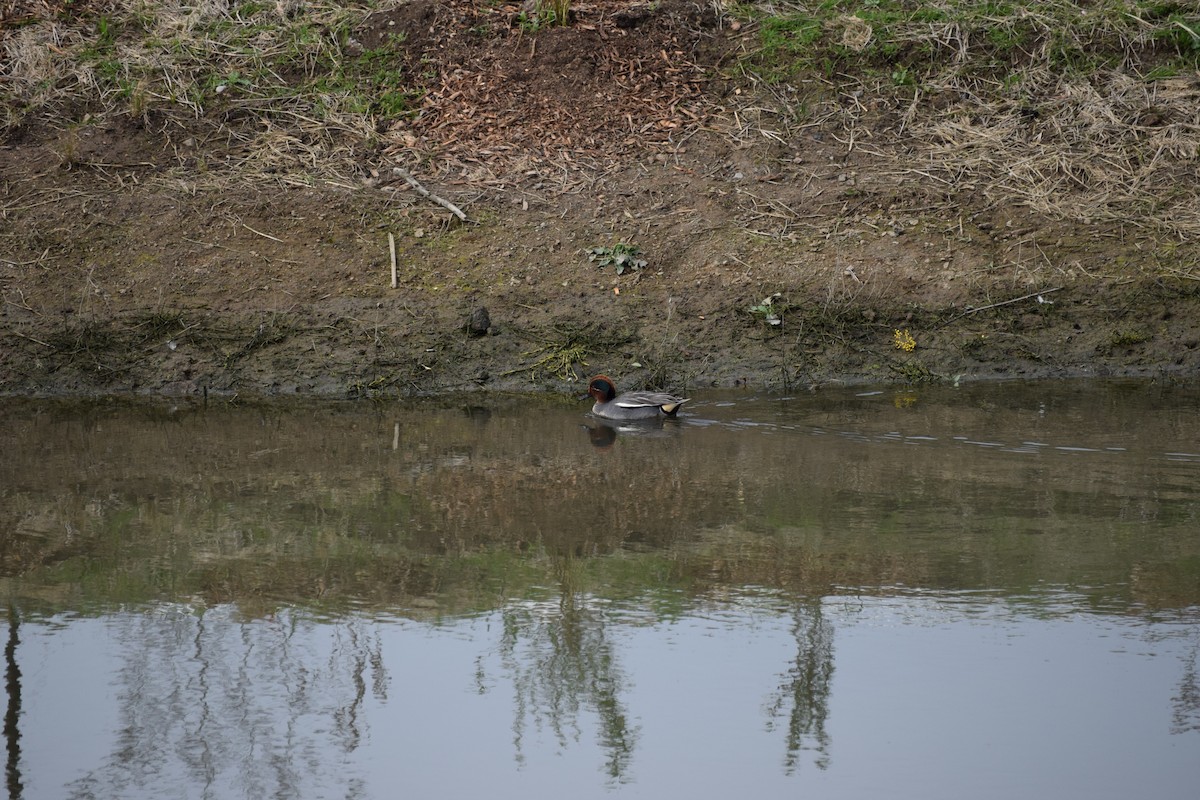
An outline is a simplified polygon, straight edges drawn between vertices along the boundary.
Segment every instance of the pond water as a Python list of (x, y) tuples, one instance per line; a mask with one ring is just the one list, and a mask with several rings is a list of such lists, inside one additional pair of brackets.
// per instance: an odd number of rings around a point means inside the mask
[(731, 797), (848, 798), (1195, 797), (1200, 768), (1200, 389), (1119, 382), (828, 391), (784, 397), (699, 392), (678, 423), (613, 429), (586, 415), (586, 403), (490, 397), (389, 404), (182, 405), (0, 401), (0, 587), (7, 605), (5, 739), (9, 798)]

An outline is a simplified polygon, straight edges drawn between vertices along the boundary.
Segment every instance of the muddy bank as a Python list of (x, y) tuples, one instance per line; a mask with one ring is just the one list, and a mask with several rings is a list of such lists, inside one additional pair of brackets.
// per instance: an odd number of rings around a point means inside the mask
[[(1154, 376), (1187, 381), (1200, 374), (1200, 159), (1200, 72), (1151, 40), (1093, 37), (1087, 47), (1122, 54), (1121, 66), (1080, 74), (1056, 73), (1029, 42), (1000, 54), (984, 43), (992, 18), (960, 21), (980, 27), (970, 46), (927, 56), (884, 45), (928, 30), (918, 19), (903, 31), (828, 19), (809, 50), (770, 50), (771, 37), (797, 22), (671, 2), (646, 7), (616, 0), (575, 7), (568, 26), (535, 26), (515, 8), (421, 1), (311, 8), (307, 15), (255, 7), (238, 16), (203, 8), (182, 19), (110, 3), (103, 21), (87, 3), (22, 17), (22, 27), (1, 30), (9, 54), (37, 54), (57, 40), (56, 60), (12, 59), (0, 155), (0, 394), (202, 394), (367, 397), (485, 390), (574, 392), (583, 376), (605, 371), (626, 387), (806, 386), (1082, 376)], [(180, 50), (158, 46), (166, 32), (231, 45)], [(833, 80), (804, 61), (822, 49), (844, 70)], [(1140, 83), (1129, 76), (1133, 63), (1164, 76)], [(1057, 33), (1035, 26), (1022, 34), (1043, 45)], [(626, 244), (635, 251), (621, 271), (612, 257)], [(851, 32), (865, 35), (858, 50), (845, 50)], [(1000, 78), (1022, 73), (1019, 93)]]
[[(590, 373), (607, 372), (629, 387), (751, 386), (785, 388), (831, 384), (1136, 375), (1188, 380), (1200, 373), (1200, 280), (1168, 274), (1130, 240), (1063, 225), (979, 225), (958, 235), (956, 220), (898, 215), (896, 226), (880, 226), (865, 214), (832, 216), (823, 223), (841, 229), (792, 242), (750, 235), (733, 215), (694, 209), (695, 180), (663, 191), (675, 177), (660, 165), (643, 184), (630, 187), (615, 209), (597, 199), (575, 196), (568, 216), (533, 190), (512, 189), (499, 198), (465, 202), (444, 185), (430, 185), (464, 203), (472, 219), (464, 225), (418, 194), (378, 190), (247, 188), (219, 195), (112, 188), (86, 168), (43, 172), (52, 201), (10, 214), (6, 238), (19, 246), (5, 259), (0, 314), (0, 393), (92, 396), (98, 394), (390, 396), (480, 390), (565, 391)], [(588, 248), (623, 240), (639, 242), (646, 267), (621, 274), (588, 258)], [(397, 287), (392, 289), (389, 232), (397, 244)], [(656, 196), (659, 210), (632, 214)]]
[[(1187, 381), (1200, 373), (1200, 282), (1162, 277), (1121, 278), (1063, 274), (1036, 282), (977, 278), (971, 289), (933, 276), (890, 273), (868, 254), (807, 262), (816, 277), (789, 281), (787, 255), (759, 246), (699, 265), (650, 250), (657, 267), (620, 277), (589, 262), (577, 244), (598, 238), (551, 229), (554, 220), (472, 206), (488, 222), (401, 238), (399, 287), (391, 288), (386, 231), (353, 225), (354, 198), (338, 197), (349, 211), (328, 222), (330, 242), (298, 247), (274, 217), (225, 204), (235, 221), (158, 231), (153, 212), (99, 223), (142, 233), (86, 245), (87, 269), (65, 270), (59, 257), (8, 265), (0, 324), (0, 391), (6, 394), (93, 395), (97, 394), (387, 396), (470, 391), (578, 391), (577, 381), (598, 371), (617, 376), (624, 386), (797, 388), (842, 383), (909, 383), (1088, 376), (1148, 376)], [(269, 208), (285, 205), (301, 216), (302, 203), (273, 194), (262, 199)], [(306, 193), (310, 213), (339, 206), (317, 193)], [(906, 231), (905, 249), (927, 249), (919, 236)], [(172, 218), (196, 220), (200, 211), (177, 208)], [(161, 241), (186, 252), (164, 258)], [(664, 232), (664, 237), (687, 243), (687, 233)], [(251, 227), (283, 240), (262, 239)]]

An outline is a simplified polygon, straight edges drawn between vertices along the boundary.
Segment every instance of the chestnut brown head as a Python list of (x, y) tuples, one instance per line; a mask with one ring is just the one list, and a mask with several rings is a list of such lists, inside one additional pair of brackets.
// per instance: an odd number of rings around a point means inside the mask
[(615, 385), (611, 379), (604, 375), (598, 375), (590, 381), (587, 393), (597, 401), (602, 403), (609, 402), (616, 397), (616, 389)]

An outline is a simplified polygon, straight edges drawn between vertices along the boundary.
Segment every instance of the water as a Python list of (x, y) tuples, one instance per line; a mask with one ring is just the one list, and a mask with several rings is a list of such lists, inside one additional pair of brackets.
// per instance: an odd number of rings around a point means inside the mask
[(612, 798), (682, 796), (973, 798), (1052, 796), (1192, 798), (1200, 767), (1200, 391), (1133, 382), (808, 393), (787, 398), (734, 394), (698, 395), (679, 425), (608, 429), (572, 403), (505, 398), (385, 405), (169, 406), (8, 401), (0, 405), (0, 587), (7, 601), (7, 785), (10, 798), (178, 798), (466, 796)]

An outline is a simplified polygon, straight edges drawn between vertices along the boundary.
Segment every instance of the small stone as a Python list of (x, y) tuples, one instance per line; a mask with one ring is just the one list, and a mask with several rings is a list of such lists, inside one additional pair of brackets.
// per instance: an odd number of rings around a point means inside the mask
[(491, 326), (490, 316), (486, 308), (481, 306), (473, 311), (468, 320), (466, 327), (468, 334), (473, 337), (479, 337), (487, 334)]

